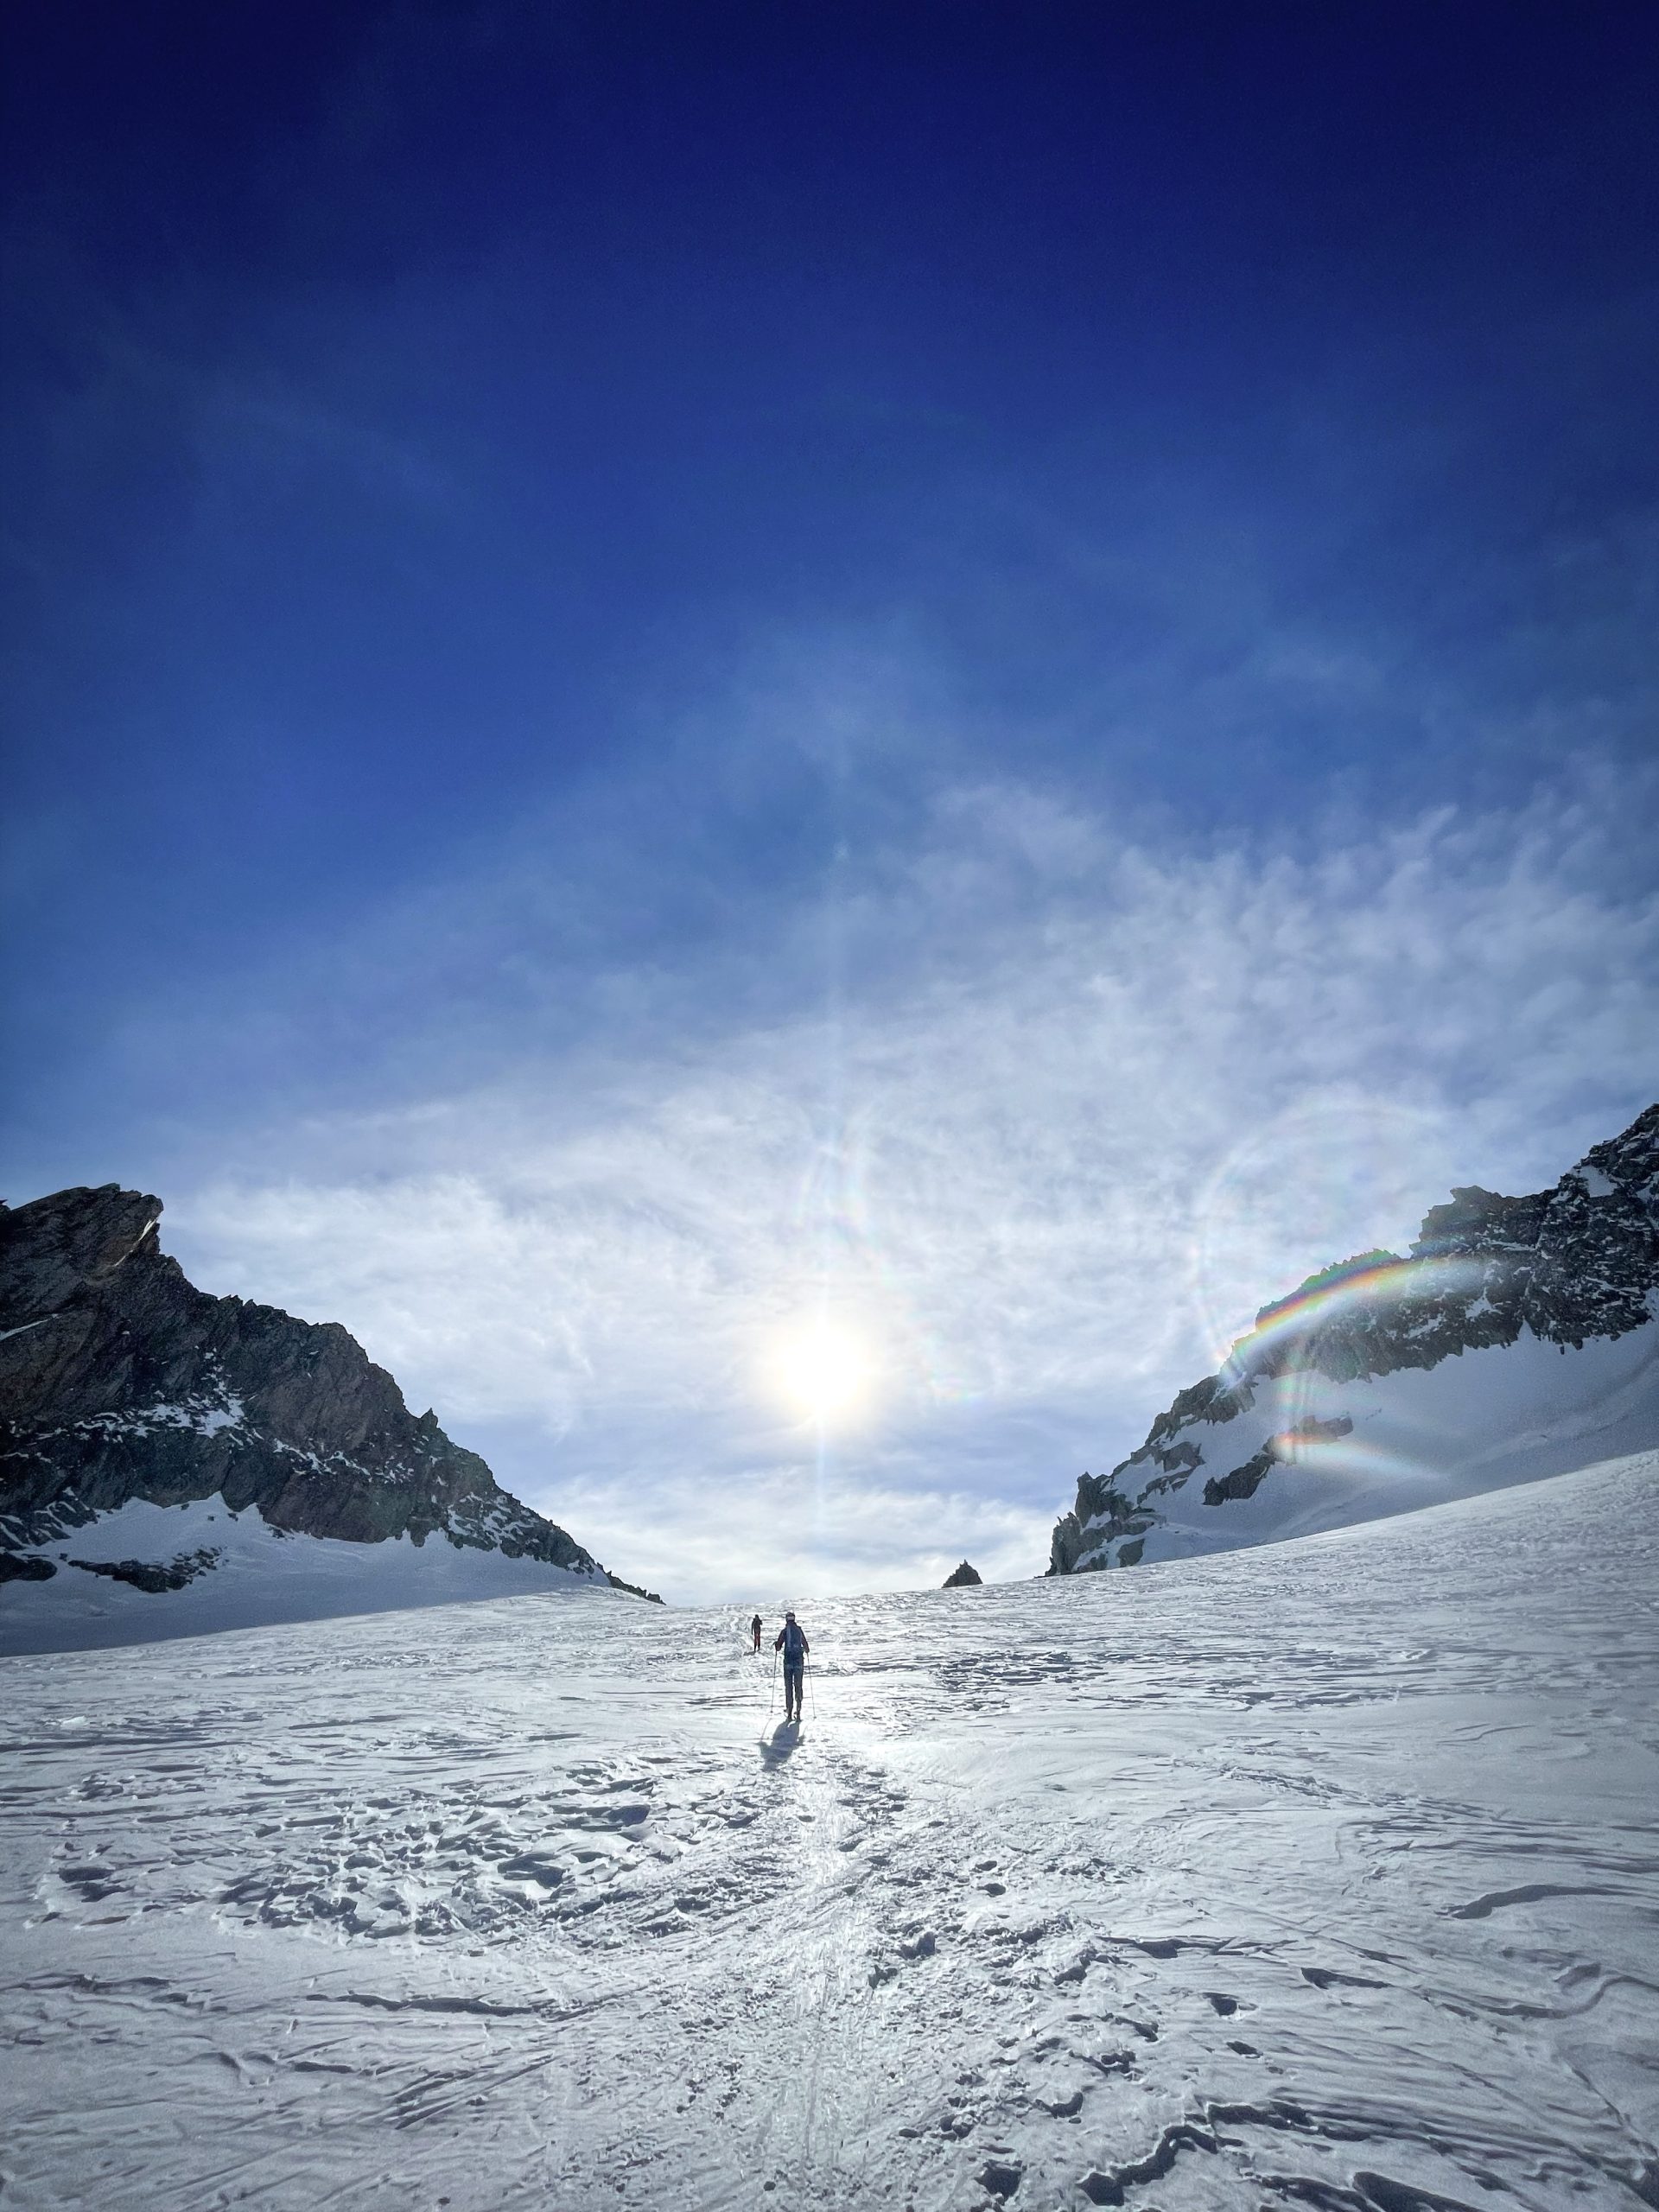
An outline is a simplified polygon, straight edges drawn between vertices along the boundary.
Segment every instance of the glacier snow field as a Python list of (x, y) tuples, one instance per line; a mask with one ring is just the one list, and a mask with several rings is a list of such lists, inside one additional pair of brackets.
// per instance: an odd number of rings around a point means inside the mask
[(1075, 1580), (824, 1602), (801, 1609), (814, 1648), (805, 1727), (790, 1732), (736, 1618), (575, 1592), (4, 1662), (0, 2205), (601, 2212), (602, 2208), (1135, 2208), (1135, 2211), (1613, 2212), (1659, 2204), (1659, 1456), (1650, 1453), (1392, 1520), (1248, 1552)]

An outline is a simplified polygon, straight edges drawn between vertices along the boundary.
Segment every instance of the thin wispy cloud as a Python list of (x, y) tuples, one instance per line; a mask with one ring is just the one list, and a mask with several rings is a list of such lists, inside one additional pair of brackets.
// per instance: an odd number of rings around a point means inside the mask
[[(1611, 826), (1590, 799), (1468, 822), (1446, 810), (1375, 838), (1268, 853), (1154, 848), (1038, 791), (1006, 781), (941, 794), (916, 840), (836, 862), (810, 896), (778, 906), (764, 946), (711, 942), (704, 956), (636, 980), (652, 1015), (601, 1060), (535, 1035), (488, 1074), (258, 1135), (264, 1163), (171, 1194), (172, 1240), (202, 1282), (346, 1322), (410, 1394), (613, 1563), (689, 1597), (925, 1582), (967, 1550), (990, 1573), (1039, 1572), (1048, 1525), (1079, 1468), (1122, 1457), (1173, 1389), (1209, 1368), (1260, 1303), (1332, 1258), (1403, 1238), (1454, 1180), (1517, 1187), (1547, 1179), (1654, 1089), (1659, 1022), (1659, 906), (1597, 878)], [(790, 1330), (826, 1310), (870, 1350), (869, 1403), (822, 1440), (779, 1389), (778, 1347)], [(733, 963), (767, 963), (766, 1014), (722, 1023)], [(512, 903), (512, 880), (479, 884), (480, 904)]]

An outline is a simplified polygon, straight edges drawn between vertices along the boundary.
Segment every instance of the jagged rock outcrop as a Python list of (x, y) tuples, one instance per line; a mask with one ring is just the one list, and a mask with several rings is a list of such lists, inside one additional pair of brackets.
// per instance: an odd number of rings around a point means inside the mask
[(948, 1589), (953, 1588), (980, 1586), (983, 1579), (965, 1559), (945, 1580), (942, 1586)]
[[(1429, 1211), (1408, 1255), (1374, 1250), (1309, 1277), (1290, 1297), (1264, 1306), (1220, 1371), (1185, 1389), (1154, 1423), (1145, 1442), (1107, 1477), (1083, 1476), (1074, 1505), (1054, 1529), (1050, 1573), (1086, 1571), (1255, 1541), (1389, 1511), (1455, 1493), (1571, 1465), (1573, 1448), (1636, 1449), (1659, 1440), (1659, 1110), (1654, 1105), (1618, 1137), (1597, 1146), (1550, 1191), (1514, 1198), (1466, 1186)], [(1470, 1364), (1429, 1390), (1406, 1378), (1466, 1355), (1508, 1352), (1508, 1358)], [(1630, 1338), (1627, 1357), (1567, 1357)], [(1537, 1356), (1548, 1345), (1564, 1357), (1553, 1364)]]
[[(251, 1505), (276, 1529), (369, 1543), (404, 1535), (537, 1560), (601, 1582), (605, 1573), (567, 1533), (501, 1491), (483, 1459), (450, 1441), (430, 1411), (413, 1417), (395, 1382), (338, 1324), (309, 1325), (268, 1306), (197, 1291), (158, 1244), (159, 1199), (113, 1185), (73, 1188), (0, 1213), (0, 1546), (42, 1545), (136, 1498), (172, 1506), (221, 1494), (232, 1512)], [(36, 1577), (41, 1567), (23, 1563), (0, 1573)]]
[(643, 1586), (627, 1580), (612, 1572), (607, 1571), (606, 1579), (611, 1588), (640, 1599), (646, 1602), (661, 1605), (665, 1603), (662, 1597)]

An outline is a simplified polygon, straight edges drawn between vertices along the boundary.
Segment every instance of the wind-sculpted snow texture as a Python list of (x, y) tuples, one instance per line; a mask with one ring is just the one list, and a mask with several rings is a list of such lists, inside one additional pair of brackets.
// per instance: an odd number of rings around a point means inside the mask
[(1428, 1213), (1408, 1256), (1375, 1251), (1312, 1277), (1291, 1297), (1264, 1307), (1220, 1371), (1179, 1395), (1138, 1450), (1105, 1478), (1085, 1475), (1052, 1540), (1051, 1573), (1132, 1566), (1308, 1534), (1558, 1472), (1592, 1459), (1659, 1443), (1659, 1105), (1653, 1106), (1619, 1138), (1597, 1147), (1551, 1191), (1515, 1199), (1467, 1187)]
[(1659, 1560), (1649, 1457), (1294, 1544), (1133, 1574), (841, 1601), (805, 1611), (814, 1654), (804, 1731), (783, 1730), (738, 1623), (623, 1603), (512, 1601), (1, 1666), (8, 1785), (0, 1812), (3, 2199), (29, 2210), (257, 2204), (278, 2212), (791, 2207), (791, 2212), (1126, 2206), (1136, 2212), (1624, 2212), (1659, 2204), (1659, 2079), (1651, 2065), (1659, 1962)]
[[(417, 1548), (435, 1535), (456, 1546), (602, 1580), (602, 1571), (563, 1531), (499, 1490), (483, 1459), (450, 1442), (431, 1413), (411, 1416), (396, 1384), (339, 1325), (310, 1325), (267, 1306), (199, 1293), (157, 1244), (160, 1200), (113, 1185), (70, 1190), (16, 1209), (0, 1207), (0, 1558), (11, 1554), (9, 1582), (41, 1567), (79, 1576), (78, 1532), (137, 1500), (168, 1508), (217, 1498), (229, 1515), (252, 1507), (271, 1529), (365, 1545), (405, 1537)], [(165, 1583), (156, 1583), (148, 1634), (168, 1617)], [(132, 1563), (168, 1575), (175, 1560), (160, 1557)], [(454, 1595), (435, 1571), (435, 1595)]]

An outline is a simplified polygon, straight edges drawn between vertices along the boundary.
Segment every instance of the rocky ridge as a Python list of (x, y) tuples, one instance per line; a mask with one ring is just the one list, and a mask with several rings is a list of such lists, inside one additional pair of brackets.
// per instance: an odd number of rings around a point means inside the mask
[[(1618, 1137), (1595, 1147), (1550, 1190), (1516, 1198), (1465, 1186), (1428, 1212), (1408, 1255), (1374, 1250), (1310, 1276), (1291, 1296), (1263, 1306), (1221, 1370), (1179, 1394), (1138, 1449), (1105, 1477), (1082, 1476), (1074, 1505), (1053, 1531), (1050, 1574), (1136, 1565), (1179, 1516), (1187, 1539), (1157, 1554), (1210, 1548), (1203, 1520), (1247, 1505), (1297, 1467), (1340, 1468), (1357, 1414), (1338, 1405), (1344, 1386), (1377, 1384), (1408, 1370), (1429, 1370), (1458, 1355), (1516, 1345), (1528, 1337), (1565, 1351), (1654, 1328), (1659, 1281), (1659, 1103)], [(1217, 1548), (1287, 1533), (1259, 1514), (1245, 1534), (1213, 1535)], [(1268, 1407), (1297, 1408), (1291, 1421), (1261, 1434)]]
[[(406, 1535), (540, 1561), (602, 1584), (607, 1573), (565, 1531), (502, 1491), (482, 1458), (453, 1443), (430, 1411), (412, 1416), (394, 1379), (371, 1360), (342, 1325), (308, 1324), (267, 1305), (199, 1292), (158, 1243), (159, 1198), (111, 1185), (70, 1189), (0, 1213), (0, 1578), (36, 1577), (50, 1565), (18, 1550), (53, 1541), (135, 1499), (174, 1506), (221, 1495), (232, 1513), (253, 1505), (272, 1529), (371, 1544)], [(153, 1569), (126, 1560), (119, 1567), (184, 1576), (204, 1570), (196, 1559)], [(176, 1581), (137, 1581), (137, 1587), (176, 1588)], [(136, 1580), (105, 1564), (90, 1571)]]

